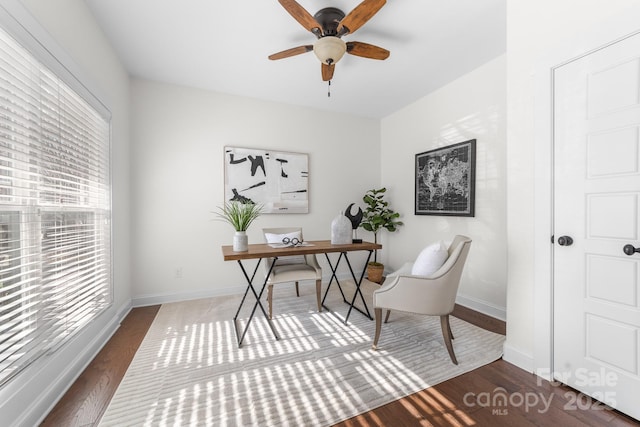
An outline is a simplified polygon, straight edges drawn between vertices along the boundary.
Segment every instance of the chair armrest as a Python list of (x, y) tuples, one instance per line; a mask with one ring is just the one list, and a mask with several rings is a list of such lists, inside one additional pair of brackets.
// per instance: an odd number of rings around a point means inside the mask
[(413, 269), (413, 262), (406, 262), (398, 269), (388, 275), (387, 274), (387, 278), (403, 275), (411, 275), (412, 267)]
[(315, 254), (306, 254), (308, 255), (304, 255), (305, 260), (306, 264), (307, 264), (314, 267), (315, 268), (320, 268), (320, 267)]
[[(289, 279), (292, 271), (295, 271), (297, 265), (302, 270), (312, 267), (315, 272), (315, 280), (321, 280), (322, 276), (322, 271), (315, 255), (312, 254), (299, 257), (304, 257), (304, 262), (294, 263), (286, 263), (281, 265), (277, 262), (272, 271), (269, 281), (275, 280), (273, 278), (283, 272), (287, 273), (286, 279), (276, 279), (277, 281), (288, 280), (296, 280), (295, 277)], [(269, 270), (274, 259), (272, 256), (268, 258), (264, 258), (264, 269), (265, 275), (269, 273)], [(309, 273), (302, 273), (300, 280), (307, 280), (313, 277), (306, 277)]]
[(401, 275), (393, 277), (377, 290), (373, 294), (374, 307), (394, 310), (398, 310), (421, 314), (436, 315), (446, 315), (453, 311), (459, 280), (454, 283), (445, 276), (431, 277), (408, 275)]
[(321, 278), (322, 274), (321, 272), (321, 268), (317, 260), (317, 258), (315, 254), (307, 254), (309, 255), (304, 255), (306, 263), (307, 264), (311, 266), (315, 269), (317, 274), (318, 274), (319, 278)]
[(274, 262), (274, 258), (273, 257), (263, 258), (263, 266), (265, 275), (268, 274), (272, 264)]

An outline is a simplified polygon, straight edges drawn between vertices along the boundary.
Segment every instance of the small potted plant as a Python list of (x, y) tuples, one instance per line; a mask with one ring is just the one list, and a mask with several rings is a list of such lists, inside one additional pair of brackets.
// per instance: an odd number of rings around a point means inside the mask
[(225, 203), (224, 207), (218, 207), (219, 211), (215, 214), (221, 219), (232, 225), (236, 231), (233, 242), (233, 250), (236, 252), (243, 252), (248, 250), (248, 237), (246, 231), (253, 221), (259, 217), (262, 212), (262, 205), (258, 205), (253, 203), (243, 203), (235, 201)]
[[(383, 198), (386, 192), (386, 188), (368, 190), (364, 195), (363, 200), (367, 207), (363, 213), (363, 219), (359, 226), (366, 230), (374, 233), (374, 243), (378, 244), (377, 237), (379, 231), (384, 228), (390, 232), (395, 232), (399, 226), (403, 226), (403, 222), (398, 220), (400, 214), (391, 209), (388, 202)], [(368, 263), (367, 268), (368, 280), (378, 283), (382, 281), (384, 266), (382, 263), (377, 262), (377, 250), (374, 253), (374, 261)]]

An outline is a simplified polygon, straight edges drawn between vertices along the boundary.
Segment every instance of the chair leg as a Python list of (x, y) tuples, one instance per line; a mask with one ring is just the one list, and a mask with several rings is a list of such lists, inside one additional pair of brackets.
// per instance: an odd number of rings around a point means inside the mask
[(450, 322), (447, 322), (447, 323), (449, 334), (452, 340), (456, 338), (455, 337), (452, 332), (450, 325)]
[(298, 297), (300, 296), (299, 291), (299, 282), (296, 281), (295, 283), (296, 295)]
[(374, 311), (376, 328), (375, 331), (374, 339), (372, 347), (372, 349), (377, 350), (377, 345), (379, 338), (381, 330), (382, 316), (382, 309), (380, 308), (375, 308)]
[(322, 281), (320, 280), (316, 280), (316, 292), (317, 302), (318, 312), (322, 312), (321, 293)]
[(440, 316), (442, 330), (444, 341), (451, 359), (454, 364), (458, 365), (458, 364), (453, 348), (451, 340), (452, 336), (449, 321), (449, 315)]
[(268, 285), (268, 287), (267, 291), (268, 291), (267, 295), (268, 307), (269, 319), (272, 319), (272, 303), (273, 289), (273, 285)]
[(389, 318), (390, 316), (391, 310), (387, 310), (385, 318), (384, 323), (388, 323)]

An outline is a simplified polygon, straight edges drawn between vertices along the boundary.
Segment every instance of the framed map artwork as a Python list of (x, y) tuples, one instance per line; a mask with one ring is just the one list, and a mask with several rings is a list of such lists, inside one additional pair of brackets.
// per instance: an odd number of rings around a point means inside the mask
[(250, 202), (263, 205), (263, 213), (308, 213), (308, 155), (300, 153), (282, 152), (274, 150), (243, 148), (235, 147), (224, 147), (225, 161), (224, 165), (225, 179), (225, 202), (231, 201)]
[(416, 154), (415, 159), (415, 215), (424, 215), (474, 216), (476, 139)]

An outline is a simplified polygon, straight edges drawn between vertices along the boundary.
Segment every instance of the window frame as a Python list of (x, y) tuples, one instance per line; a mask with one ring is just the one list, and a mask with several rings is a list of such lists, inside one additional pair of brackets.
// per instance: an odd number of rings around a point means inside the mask
[[(21, 5), (15, 6), (16, 0), (7, 0), (0, 8), (0, 27), (13, 38), (52, 74), (88, 104), (107, 124), (106, 154), (106, 165), (108, 180), (106, 184), (108, 195), (105, 210), (108, 223), (108, 258), (107, 263), (108, 275), (109, 301), (94, 317), (94, 319), (113, 305), (114, 299), (113, 250), (113, 231), (111, 217), (113, 211), (112, 204), (112, 148), (111, 113), (105, 105), (82, 81), (87, 81), (76, 76), (81, 74), (74, 68), (73, 63), (65, 53), (54, 46), (45, 47), (39, 40), (46, 40), (50, 38), (39, 25), (33, 25), (35, 21)], [(63, 204), (47, 204), (36, 207), (34, 212), (32, 206), (22, 210), (14, 203), (5, 203), (0, 206), (1, 211), (11, 214), (19, 211), (18, 215), (35, 215), (39, 215), (45, 212), (64, 212), (73, 213), (86, 212), (92, 210), (75, 207), (68, 207)], [(40, 355), (36, 359), (45, 354), (49, 354), (57, 349), (61, 345), (86, 327), (86, 325), (71, 332), (65, 340), (59, 341), (54, 345), (47, 347), (46, 352)], [(26, 365), (4, 377), (0, 375), (0, 390), (13, 378), (30, 365)], [(42, 221), (30, 224), (41, 232)], [(8, 198), (13, 196), (0, 193), (0, 203)], [(22, 230), (22, 223), (17, 232), (21, 234), (25, 232), (33, 233), (34, 230)], [(2, 175), (0, 178), (9, 181), (13, 178)], [(40, 250), (42, 254), (42, 240)]]

